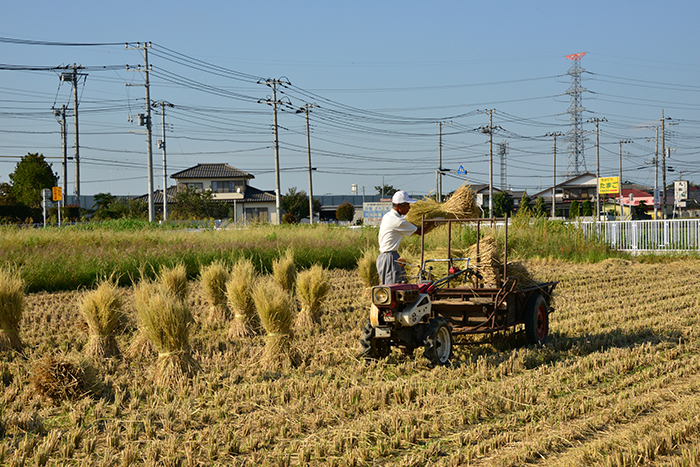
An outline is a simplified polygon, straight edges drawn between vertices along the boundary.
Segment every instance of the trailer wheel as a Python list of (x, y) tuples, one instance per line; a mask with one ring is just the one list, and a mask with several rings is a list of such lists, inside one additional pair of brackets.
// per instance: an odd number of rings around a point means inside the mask
[(543, 296), (539, 294), (535, 294), (529, 300), (526, 307), (524, 316), (526, 337), (528, 344), (542, 346), (547, 342), (549, 322), (549, 312), (547, 303)]
[(447, 321), (443, 318), (432, 318), (428, 324), (428, 330), (424, 345), (425, 348), (423, 356), (429, 361), (429, 367), (440, 366), (448, 366), (453, 355), (453, 349), (454, 343), (451, 328)]
[(387, 339), (376, 339), (374, 328), (368, 319), (362, 330), (362, 335), (360, 341), (360, 356), (366, 360), (376, 360), (385, 358), (389, 355), (391, 348)]

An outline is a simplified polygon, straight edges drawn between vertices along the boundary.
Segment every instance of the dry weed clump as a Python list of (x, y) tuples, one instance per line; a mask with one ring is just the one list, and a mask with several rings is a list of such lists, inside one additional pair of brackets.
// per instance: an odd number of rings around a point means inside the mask
[(86, 292), (79, 304), (81, 312), (88, 325), (90, 334), (86, 352), (91, 358), (107, 358), (120, 356), (121, 353), (114, 334), (123, 317), (122, 310), (122, 300), (120, 291), (114, 278), (102, 280), (95, 290)]
[(24, 295), (25, 285), (18, 272), (8, 268), (2, 267), (0, 270), (0, 351), (9, 350), (22, 351), (23, 345), (19, 335), (19, 323), (21, 322), (24, 303)]
[(138, 315), (140, 327), (158, 352), (158, 359), (156, 363), (155, 381), (162, 386), (174, 386), (184, 378), (191, 377), (199, 371), (200, 367), (191, 354), (189, 342), (189, 333), (193, 319), (188, 305), (177, 297), (167, 293), (163, 287), (153, 286), (153, 283), (148, 283), (141, 288), (135, 303), (135, 307)]
[(252, 297), (252, 286), (256, 283), (258, 276), (252, 263), (249, 259), (241, 258), (233, 265), (229, 279), (226, 284), (227, 301), (229, 309), (234, 313), (234, 318), (229, 333), (229, 338), (236, 339), (234, 338), (249, 337), (255, 335), (258, 327), (257, 318), (255, 311), (255, 304)]
[(87, 379), (85, 370), (81, 366), (73, 364), (64, 358), (60, 358), (54, 355), (50, 355), (35, 363), (33, 370), (34, 374), (31, 380), (32, 388), (39, 394), (55, 401), (70, 400), (74, 400), (83, 396), (88, 392), (86, 383)]
[(379, 254), (379, 251), (377, 247), (369, 247), (362, 250), (362, 255), (358, 260), (357, 265), (358, 273), (365, 287), (370, 289), (374, 286), (379, 285), (380, 280), (376, 265), (376, 261)]
[(224, 321), (229, 318), (227, 304), (226, 284), (230, 276), (229, 268), (221, 261), (217, 260), (206, 266), (200, 271), (200, 281), (205, 295), (211, 306), (209, 312), (209, 318), (213, 321)]
[(254, 303), (262, 324), (267, 333), (265, 346), (261, 360), (263, 366), (272, 369), (296, 366), (300, 360), (298, 351), (293, 346), (292, 326), (294, 318), (294, 308), (291, 295), (279, 285), (275, 279), (266, 276), (253, 288), (252, 295)]
[(295, 288), (295, 284), (297, 275), (297, 269), (294, 260), (294, 254), (292, 249), (287, 249), (284, 255), (273, 261), (272, 268), (272, 275), (275, 280), (286, 292), (293, 293)]
[(294, 326), (298, 329), (312, 326), (320, 323), (319, 311), (325, 302), (330, 291), (330, 284), (328, 280), (327, 274), (323, 267), (319, 265), (315, 265), (308, 269), (303, 271), (298, 275), (296, 283), (296, 295), (301, 305), (301, 310), (297, 316)]

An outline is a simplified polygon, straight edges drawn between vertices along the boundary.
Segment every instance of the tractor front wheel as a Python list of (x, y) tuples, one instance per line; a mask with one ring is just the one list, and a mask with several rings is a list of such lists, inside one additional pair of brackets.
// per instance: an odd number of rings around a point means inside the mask
[(375, 336), (375, 330), (368, 319), (362, 330), (362, 335), (360, 341), (360, 356), (366, 360), (376, 360), (386, 358), (389, 354), (391, 350), (388, 339), (377, 339)]
[(424, 356), (429, 362), (429, 367), (440, 366), (444, 366), (449, 365), (450, 361), (453, 356), (453, 351), (454, 343), (451, 328), (446, 319), (442, 318), (432, 318), (428, 324), (427, 336), (424, 345)]

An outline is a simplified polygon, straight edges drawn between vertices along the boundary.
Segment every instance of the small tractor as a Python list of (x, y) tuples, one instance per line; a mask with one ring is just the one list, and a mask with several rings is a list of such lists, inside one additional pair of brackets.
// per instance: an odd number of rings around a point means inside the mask
[[(379, 285), (372, 288), (370, 316), (362, 330), (361, 355), (366, 361), (386, 358), (394, 346), (407, 355), (413, 355), (414, 350), (422, 346), (429, 367), (449, 365), (453, 356), (454, 336), (485, 335), (490, 343), (523, 332), (528, 344), (541, 346), (547, 342), (553, 290), (559, 282), (540, 283), (524, 288), (516, 288), (518, 280), (507, 275), (507, 219), (465, 219), (460, 220), (423, 220), (423, 226), (427, 222), (447, 222), (450, 239), (453, 223), (475, 223), (478, 239), (482, 222), (491, 222), (492, 227), (502, 220), (505, 231), (503, 278), (501, 286), (484, 286), (478, 262), (476, 268), (470, 266), (470, 258), (451, 258), (449, 243), (447, 258), (424, 260), (424, 238), (421, 239), (421, 261), (416, 283)], [(447, 262), (448, 275), (434, 281), (432, 263)], [(479, 256), (477, 243), (477, 262)]]

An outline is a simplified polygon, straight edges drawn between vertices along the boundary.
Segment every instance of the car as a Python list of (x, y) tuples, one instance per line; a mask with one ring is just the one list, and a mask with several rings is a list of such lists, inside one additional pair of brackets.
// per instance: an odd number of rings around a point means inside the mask
[(608, 221), (615, 220), (615, 215), (612, 213), (603, 211), (599, 213), (599, 220), (602, 221)]

